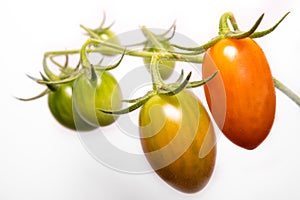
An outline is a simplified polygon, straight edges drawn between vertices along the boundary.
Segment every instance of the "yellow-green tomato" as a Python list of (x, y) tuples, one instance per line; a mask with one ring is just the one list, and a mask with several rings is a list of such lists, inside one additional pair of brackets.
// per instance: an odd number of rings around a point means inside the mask
[(116, 120), (116, 116), (109, 114), (105, 114), (98, 109), (107, 110), (117, 110), (121, 108), (122, 102), (122, 93), (117, 81), (110, 73), (103, 71), (95, 71), (96, 75), (93, 79), (89, 73), (84, 73), (78, 77), (74, 84), (74, 91), (73, 98), (74, 106), (81, 118), (93, 126), (106, 126), (111, 124)]
[(183, 91), (173, 96), (158, 95), (153, 97), (142, 106), (139, 117), (141, 144), (146, 157), (152, 167), (159, 176), (168, 184), (181, 192), (192, 193), (199, 191), (206, 186), (214, 170), (216, 155), (216, 140), (214, 130), (211, 121), (207, 112), (197, 97), (192, 93), (188, 91)]

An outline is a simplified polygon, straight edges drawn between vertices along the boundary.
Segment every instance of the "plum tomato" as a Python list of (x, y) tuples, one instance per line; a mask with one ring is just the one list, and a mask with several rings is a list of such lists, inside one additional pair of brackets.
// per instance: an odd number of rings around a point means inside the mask
[[(165, 80), (170, 77), (174, 70), (175, 65), (175, 61), (167, 60), (161, 60), (159, 63), (159, 71), (162, 78), (163, 79)], [(145, 44), (144, 50), (151, 52), (160, 52), (161, 50), (152, 46), (150, 42), (149, 42)], [(148, 70), (150, 70), (150, 67), (151, 57), (144, 57), (143, 60)], [(167, 42), (163, 42), (162, 44), (165, 49), (169, 51), (174, 51), (174, 48)]]
[(76, 113), (74, 111), (72, 105), (73, 101), (72, 100), (73, 90), (72, 86), (73, 82), (68, 82), (70, 83), (61, 84), (57, 85), (56, 89), (55, 91), (51, 91), (48, 95), (48, 106), (50, 110), (50, 111), (56, 120), (62, 125), (73, 130), (91, 130), (95, 128), (95, 127), (89, 125), (79, 118), (76, 118), (76, 122), (74, 119)]
[(263, 51), (257, 43), (250, 38), (238, 39), (231, 39), (227, 38), (219, 41), (204, 54), (202, 70), (204, 79), (217, 70), (220, 72), (215, 77), (204, 86), (205, 94), (211, 113), (219, 127), (227, 138), (234, 143), (239, 146), (250, 150), (255, 148), (263, 142), (270, 132), (275, 116), (276, 100), (274, 84), (272, 76), (268, 62)]
[(110, 73), (100, 70), (95, 70), (96, 77), (91, 78), (90, 70), (86, 70), (86, 73), (84, 73), (77, 78), (74, 84), (74, 89), (73, 98), (74, 106), (79, 115), (83, 119), (89, 124), (93, 126), (106, 126), (111, 124), (116, 120), (116, 116), (109, 114), (103, 113), (98, 109), (109, 110), (117, 110), (121, 108), (122, 104), (122, 93), (117, 81)]
[(216, 156), (216, 139), (213, 126), (207, 112), (197, 97), (191, 92), (184, 90), (174, 96), (157, 95), (149, 99), (141, 108), (139, 117), (140, 137), (142, 147), (146, 157), (152, 167), (159, 176), (167, 183), (174, 188), (182, 192), (189, 193), (193, 193), (199, 191), (206, 186), (213, 172)]

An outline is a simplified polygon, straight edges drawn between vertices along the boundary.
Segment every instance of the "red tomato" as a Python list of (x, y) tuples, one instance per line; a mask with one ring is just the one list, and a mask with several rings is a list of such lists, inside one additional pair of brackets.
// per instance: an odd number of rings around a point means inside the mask
[(269, 133), (274, 120), (276, 103), (275, 90), (272, 76), (268, 62), (261, 48), (255, 41), (250, 38), (242, 39), (222, 39), (207, 51), (204, 56), (203, 65), (203, 77), (207, 77), (217, 70), (219, 70), (218, 74), (204, 86), (206, 98), (210, 109), (215, 120), (219, 127), (227, 138), (237, 145), (246, 149), (253, 149), (262, 143)]

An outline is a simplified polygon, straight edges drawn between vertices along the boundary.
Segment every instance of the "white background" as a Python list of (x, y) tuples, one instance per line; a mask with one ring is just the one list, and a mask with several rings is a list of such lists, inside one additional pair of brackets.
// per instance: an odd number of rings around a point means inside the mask
[(176, 18), (177, 22), (177, 31), (202, 44), (217, 34), (219, 16), (226, 11), (233, 11), (241, 29), (247, 30), (261, 14), (266, 13), (260, 29), (268, 28), (289, 10), (291, 13), (275, 32), (257, 41), (265, 51), (274, 75), (300, 95), (299, 62), (300, 30), (299, 26), (300, 12), (300, 1), (285, 0), (219, 1), (214, 0), (208, 1), (145, 1), (87, 0), (81, 1), (67, 0), (37, 1), (6, 0), (0, 2), (0, 24), (1, 28), (0, 47), (0, 59), (1, 67), (0, 80), (1, 94), (0, 115), (1, 119), (0, 138), (0, 200), (39, 200), (64, 200), (68, 199), (79, 200), (94, 200), (98, 199), (115, 200), (138, 199), (148, 200), (161, 199), (198, 199), (263, 200), (300, 199), (299, 183), (300, 177), (300, 122), (300, 108), (277, 90), (277, 112), (275, 122), (269, 137), (256, 149), (252, 151), (243, 150), (232, 144), (224, 137), (219, 138), (216, 168), (210, 182), (203, 191), (190, 195), (182, 194), (172, 189), (154, 174), (134, 175), (117, 172), (103, 166), (90, 156), (80, 143), (77, 134), (62, 127), (53, 119), (47, 107), (46, 98), (26, 103), (15, 100), (13, 96), (29, 97), (43, 89), (27, 78), (24, 74), (37, 75), (42, 68), (42, 57), (44, 52), (52, 50), (79, 48), (85, 40), (79, 25), (84, 24), (90, 27), (96, 27), (102, 19), (102, 11), (106, 11), (108, 22), (116, 21), (113, 30), (123, 32), (135, 29), (142, 25), (155, 28), (167, 28)]

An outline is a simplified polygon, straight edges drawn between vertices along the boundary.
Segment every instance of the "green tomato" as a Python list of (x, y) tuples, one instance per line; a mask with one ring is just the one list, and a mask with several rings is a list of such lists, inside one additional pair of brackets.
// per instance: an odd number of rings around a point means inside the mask
[(56, 120), (63, 126), (73, 130), (91, 130), (96, 128), (86, 123), (80, 118), (77, 117), (75, 122), (74, 114), (75, 116), (76, 114), (73, 109), (72, 105), (73, 101), (72, 98), (73, 94), (73, 90), (72, 86), (73, 82), (69, 82), (71, 83), (62, 84), (58, 85), (56, 90), (55, 91), (51, 91), (48, 96), (48, 106), (50, 110), (50, 111)]
[(153, 97), (146, 102), (141, 108), (139, 118), (140, 134), (142, 147), (147, 159), (154, 170), (163, 180), (176, 189), (186, 193), (192, 193), (203, 189), (210, 179), (214, 168), (216, 156), (216, 139), (213, 127), (211, 121), (207, 112), (197, 97), (188, 91), (182, 91), (174, 96), (158, 95)]
[[(107, 42), (116, 45), (120, 46), (120, 42), (118, 38), (115, 34), (114, 32), (109, 29), (105, 29), (95, 33), (105, 42), (103, 43)], [(113, 49), (103, 45), (100, 45), (100, 49), (102, 54), (106, 56), (113, 56), (118, 55), (117, 53), (109, 52), (109, 51), (113, 50)]]
[(77, 78), (74, 84), (74, 89), (73, 98), (74, 106), (79, 115), (83, 119), (88, 123), (93, 126), (106, 126), (111, 124), (115, 121), (117, 117), (113, 115), (103, 113), (98, 109), (107, 110), (117, 110), (121, 108), (122, 104), (122, 95), (121, 90), (116, 80), (110, 73), (103, 71), (95, 71), (96, 76), (91, 80), (91, 74), (87, 71)]
[[(158, 66), (161, 77), (165, 80), (169, 78), (173, 72), (174, 70), (175, 65), (175, 61), (166, 60), (162, 60), (159, 62), (159, 66)], [(157, 48), (153, 47), (154, 46), (150, 43), (147, 43), (144, 48), (145, 51), (154, 52), (160, 52), (161, 50)], [(151, 57), (143, 57), (144, 63), (149, 71), (150, 71), (150, 69)], [(174, 48), (167, 42), (163, 42), (162, 44), (165, 49), (169, 51), (174, 51)]]

